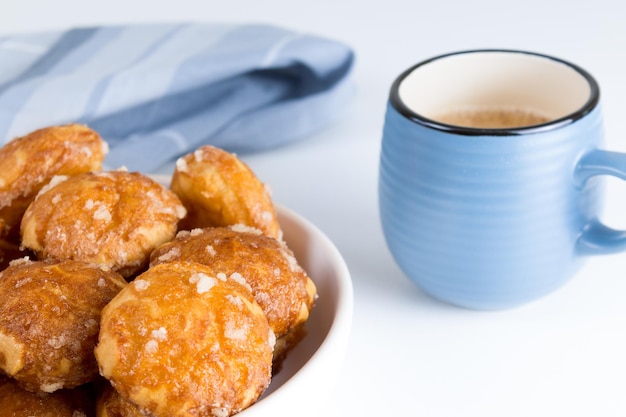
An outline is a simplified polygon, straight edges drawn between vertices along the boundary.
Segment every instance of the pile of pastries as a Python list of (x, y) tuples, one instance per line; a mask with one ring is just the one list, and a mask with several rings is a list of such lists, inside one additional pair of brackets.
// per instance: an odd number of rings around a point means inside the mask
[(285, 242), (268, 189), (236, 155), (206, 145), (178, 159), (168, 188), (143, 173), (101, 169), (109, 148), (97, 132), (80, 124), (46, 127), (7, 143), (0, 152), (0, 408), (13, 416), (102, 417), (151, 416), (231, 416), (250, 406), (262, 396), (289, 350), (304, 337), (304, 327), (317, 296), (316, 287)]

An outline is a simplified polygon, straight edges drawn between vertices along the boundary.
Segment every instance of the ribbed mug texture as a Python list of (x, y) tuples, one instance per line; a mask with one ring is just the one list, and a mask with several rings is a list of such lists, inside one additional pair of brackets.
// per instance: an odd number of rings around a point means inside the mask
[(599, 215), (602, 190), (595, 176), (582, 185), (575, 181), (576, 164), (582, 155), (601, 144), (603, 132), (599, 105), (584, 117), (565, 125), (522, 135), (500, 136), (470, 136), (437, 130), (407, 118), (389, 103), (387, 108), (380, 159), (379, 194), (380, 215), (386, 242), (397, 263), (408, 277), (426, 292), (447, 302), (474, 309), (499, 309), (513, 307), (545, 295), (560, 286), (575, 273), (583, 258), (577, 253), (576, 242), (588, 222)]

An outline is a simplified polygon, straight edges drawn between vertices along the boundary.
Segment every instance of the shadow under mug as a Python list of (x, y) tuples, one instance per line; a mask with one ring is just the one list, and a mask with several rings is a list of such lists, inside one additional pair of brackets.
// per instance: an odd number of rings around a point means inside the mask
[[(505, 50), (477, 50), (446, 54), (415, 65), (400, 75), (392, 85), (384, 124), (379, 173), (379, 206), (383, 230), (388, 247), (403, 272), (425, 292), (443, 301), (473, 309), (504, 309), (527, 303), (553, 291), (574, 275), (586, 255), (612, 253), (626, 249), (626, 232), (608, 228), (599, 221), (602, 199), (600, 176), (609, 174), (626, 180), (626, 155), (600, 149), (603, 136), (598, 84), (590, 74), (578, 66), (556, 58), (530, 52)], [(472, 114), (522, 111), (542, 115), (545, 119), (537, 124), (518, 127), (471, 127), (443, 122), (443, 115), (452, 112)]]

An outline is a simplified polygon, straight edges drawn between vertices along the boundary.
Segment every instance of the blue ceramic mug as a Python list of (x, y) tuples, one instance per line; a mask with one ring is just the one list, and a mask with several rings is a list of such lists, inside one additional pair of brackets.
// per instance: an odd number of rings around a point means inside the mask
[(379, 208), (386, 242), (397, 263), (408, 277), (430, 295), (453, 304), (474, 309), (505, 309), (534, 300), (558, 288), (575, 273), (586, 256), (626, 250), (626, 232), (611, 229), (598, 221), (602, 200), (600, 176), (609, 175), (626, 179), (626, 155), (600, 149), (603, 137), (598, 84), (591, 75), (580, 67), (556, 58), (530, 52), (502, 50), (478, 50), (447, 54), (417, 64), (400, 75), (392, 85), (384, 126), (379, 173)]

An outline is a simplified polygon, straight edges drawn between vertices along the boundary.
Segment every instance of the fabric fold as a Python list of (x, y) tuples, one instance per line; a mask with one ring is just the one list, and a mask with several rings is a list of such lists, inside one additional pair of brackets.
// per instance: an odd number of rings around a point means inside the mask
[(86, 124), (100, 133), (110, 146), (110, 153), (105, 161), (108, 168), (124, 167), (150, 173), (167, 162), (203, 144), (211, 144), (239, 153), (259, 151), (304, 138), (327, 125), (349, 104), (353, 94), (351, 75), (355, 56), (349, 47), (337, 41), (266, 25), (244, 25), (209, 23), (182, 23), (99, 27), (4, 37), (0, 39), (0, 139), (5, 142), (41, 127), (74, 122)]

